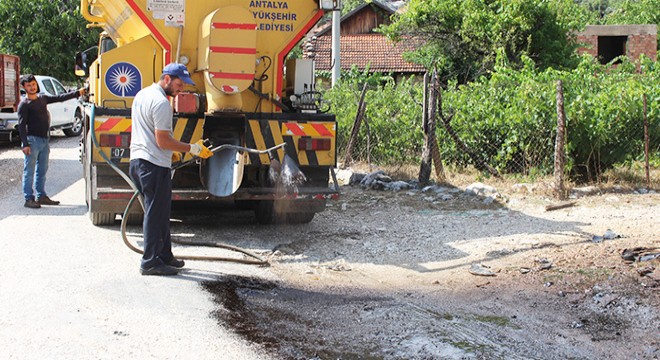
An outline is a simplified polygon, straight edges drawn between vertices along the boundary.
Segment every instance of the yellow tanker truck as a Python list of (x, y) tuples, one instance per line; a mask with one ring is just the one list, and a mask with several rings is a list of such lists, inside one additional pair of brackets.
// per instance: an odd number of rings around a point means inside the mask
[[(98, 46), (79, 53), (76, 59), (76, 74), (88, 77), (90, 95), (82, 104), (85, 117), (85, 126), (81, 143), (81, 157), (86, 185), (86, 199), (91, 220), (96, 225), (113, 224), (117, 214), (122, 214), (133, 192), (116, 169), (127, 173), (131, 131), (131, 107), (134, 96), (141, 89), (157, 81), (164, 66), (173, 62), (186, 65), (195, 83), (171, 101), (174, 107), (173, 135), (182, 141), (191, 143), (201, 139), (208, 140), (212, 148), (227, 147), (207, 160), (191, 159), (188, 153), (173, 177), (173, 201), (233, 201), (240, 206), (250, 206), (261, 223), (285, 222), (302, 223), (311, 221), (316, 213), (324, 210), (326, 201), (338, 197), (338, 187), (329, 187), (336, 161), (336, 119), (327, 110), (314, 85), (313, 63), (308, 60), (287, 60), (287, 55), (301, 39), (321, 18), (325, 10), (337, 8), (338, 0), (287, 0), (273, 1), (239, 0), (81, 0), (81, 13), (91, 23), (87, 26), (103, 28)], [(292, 168), (302, 170), (303, 181), (284, 191), (273, 175), (272, 163), (286, 167), (288, 161)]]

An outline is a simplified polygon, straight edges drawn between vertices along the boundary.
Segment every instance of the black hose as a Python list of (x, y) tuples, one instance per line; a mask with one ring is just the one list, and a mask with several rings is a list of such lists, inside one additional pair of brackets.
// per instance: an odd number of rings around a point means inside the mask
[[(172, 242), (185, 245), (223, 248), (229, 250), (239, 252), (257, 260), (204, 256), (180, 255), (175, 258), (189, 260), (218, 261), (232, 262), (245, 264), (264, 265), (268, 265), (269, 263), (257, 255), (247, 250), (230, 245), (218, 242), (193, 242), (176, 240), (172, 240)], [(136, 198), (140, 198), (140, 204), (144, 210), (143, 202), (139, 191), (129, 176), (128, 176), (110, 160), (104, 152), (99, 150), (101, 156), (107, 164), (125, 180), (134, 191), (133, 195), (129, 201), (122, 217), (121, 228), (121, 232), (122, 238), (126, 246), (139, 254), (143, 254), (143, 250), (130, 243), (126, 234), (126, 229), (128, 214)], [(96, 148), (101, 149), (96, 139), (94, 126), (95, 120), (95, 105), (91, 104), (90, 135)], [(228, 147), (218, 147), (213, 151), (218, 151)]]

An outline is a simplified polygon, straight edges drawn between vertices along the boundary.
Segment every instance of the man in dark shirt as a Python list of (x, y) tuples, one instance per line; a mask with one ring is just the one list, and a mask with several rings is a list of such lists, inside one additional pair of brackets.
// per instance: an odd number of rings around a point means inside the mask
[[(26, 92), (26, 96), (22, 98), (18, 106), (18, 127), (22, 145), (22, 151), (25, 156), (22, 184), (25, 201), (24, 206), (30, 208), (39, 208), (43, 205), (58, 205), (59, 201), (50, 200), (45, 191), (45, 183), (48, 166), (50, 148), (48, 143), (50, 132), (50, 115), (47, 109), (47, 103), (60, 102), (79, 97), (85, 93), (85, 89), (76, 90), (62, 95), (52, 96), (40, 94), (36, 79), (32, 73), (21, 77), (20, 83)], [(33, 185), (36, 191), (36, 201), (34, 196)]]

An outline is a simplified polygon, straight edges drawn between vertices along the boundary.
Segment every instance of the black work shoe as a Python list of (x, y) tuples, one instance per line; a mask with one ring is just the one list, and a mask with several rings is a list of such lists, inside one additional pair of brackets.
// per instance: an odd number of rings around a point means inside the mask
[(139, 272), (143, 275), (160, 275), (169, 276), (178, 274), (178, 269), (168, 265), (164, 264), (160, 264), (146, 269), (141, 267)]
[(59, 205), (60, 203), (60, 201), (56, 201), (52, 200), (47, 196), (43, 196), (38, 198), (37, 202), (42, 205)]
[(181, 268), (184, 267), (185, 263), (183, 260), (175, 259), (177, 258), (172, 258), (172, 259), (167, 265), (177, 268)]
[(38, 202), (33, 199), (27, 199), (25, 202), (24, 207), (31, 208), (40, 208), (41, 206)]

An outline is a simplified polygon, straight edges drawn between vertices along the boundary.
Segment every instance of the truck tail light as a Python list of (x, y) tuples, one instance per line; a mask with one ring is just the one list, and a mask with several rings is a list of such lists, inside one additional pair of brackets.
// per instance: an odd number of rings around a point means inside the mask
[(103, 133), (99, 135), (99, 143), (101, 147), (111, 147), (130, 148), (131, 134), (129, 133), (111, 134)]
[(194, 114), (199, 112), (200, 106), (200, 102), (199, 95), (192, 93), (182, 92), (177, 95), (174, 99), (174, 108), (177, 113), (183, 113)]
[(300, 138), (298, 141), (298, 149), (302, 151), (305, 150), (315, 151), (326, 150), (331, 150), (331, 139), (327, 138)]

